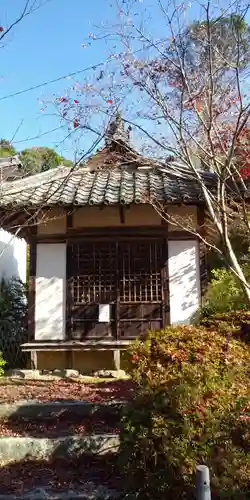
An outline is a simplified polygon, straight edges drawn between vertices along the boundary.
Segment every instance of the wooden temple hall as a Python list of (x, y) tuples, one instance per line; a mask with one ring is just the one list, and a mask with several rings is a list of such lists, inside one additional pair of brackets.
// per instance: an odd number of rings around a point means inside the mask
[(159, 200), (171, 214), (181, 217), (185, 226), (185, 216), (196, 227), (200, 222), (203, 208), (199, 188), (191, 181), (182, 180), (171, 173), (171, 163), (166, 168), (161, 164), (143, 157), (132, 148), (121, 120), (117, 118), (108, 131), (104, 146), (80, 168), (61, 167), (22, 179), (3, 183), (0, 206), (4, 228), (14, 231), (18, 225), (23, 227), (20, 234), (26, 238), (30, 249), (29, 304), (29, 341), (21, 347), (31, 353), (33, 367), (46, 370), (73, 368), (85, 373), (123, 368), (123, 351), (138, 336), (144, 336), (148, 329), (160, 329), (169, 324), (188, 323), (199, 306), (201, 296), (199, 243), (195, 236), (163, 220), (149, 202), (150, 199)]

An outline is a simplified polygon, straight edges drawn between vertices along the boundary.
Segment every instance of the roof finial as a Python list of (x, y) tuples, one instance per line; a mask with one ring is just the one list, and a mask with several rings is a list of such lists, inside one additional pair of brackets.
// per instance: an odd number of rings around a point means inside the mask
[(127, 131), (125, 128), (124, 121), (119, 111), (117, 113), (114, 119), (110, 123), (106, 133), (106, 145), (110, 146), (113, 145), (117, 144), (121, 145), (121, 143), (126, 145), (128, 143), (129, 139), (129, 133), (131, 129), (131, 127), (129, 127)]

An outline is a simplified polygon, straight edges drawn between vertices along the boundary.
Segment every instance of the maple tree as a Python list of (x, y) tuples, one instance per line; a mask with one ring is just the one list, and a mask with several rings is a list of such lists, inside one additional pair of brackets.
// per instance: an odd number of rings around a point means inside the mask
[[(59, 97), (56, 104), (59, 117), (71, 125), (77, 122), (76, 133), (84, 135), (91, 133), (98, 142), (103, 136), (102, 131), (103, 123), (107, 124), (118, 109), (122, 112), (124, 123), (132, 126), (134, 136), (143, 151), (152, 157), (157, 155), (160, 167), (182, 179), (193, 180), (201, 189), (205, 206), (205, 222), (199, 229), (169, 214), (166, 206), (151, 199), (147, 200), (164, 219), (195, 235), (207, 246), (214, 249), (239, 281), (250, 305), (250, 287), (231, 241), (231, 225), (242, 226), (246, 234), (250, 235), (248, 204), (248, 146), (250, 110), (249, 91), (250, 32), (247, 19), (249, 5), (243, 0), (234, 3), (229, 0), (215, 6), (208, 0), (201, 5), (198, 1), (188, 4), (157, 0), (152, 5), (144, 7), (139, 1), (124, 0), (120, 3), (116, 1), (118, 21), (112, 25), (103, 23), (98, 32), (89, 35), (92, 44), (109, 43), (110, 55), (102, 69), (97, 68), (81, 82), (76, 82), (69, 89), (62, 103)], [(203, 175), (202, 171), (208, 171), (210, 176)]]
[[(21, 3), (21, 7), (18, 8), (18, 13), (16, 17), (10, 16), (10, 22), (9, 20), (4, 24), (0, 24), (0, 44), (4, 43), (7, 39), (9, 35), (17, 26), (20, 23), (26, 18), (38, 10), (51, 0), (24, 0)], [(7, 20), (8, 16), (7, 15), (8, 13), (1, 11), (1, 19)]]

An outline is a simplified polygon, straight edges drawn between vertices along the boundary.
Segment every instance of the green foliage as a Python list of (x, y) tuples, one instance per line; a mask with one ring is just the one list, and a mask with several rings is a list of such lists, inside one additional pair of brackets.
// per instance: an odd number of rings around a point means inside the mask
[[(211, 271), (212, 278), (208, 286), (204, 299), (204, 305), (201, 311), (201, 316), (208, 316), (217, 313), (227, 312), (241, 309), (246, 310), (247, 308), (247, 303), (240, 285), (232, 272), (225, 268), (219, 268)], [(243, 269), (246, 277), (249, 281), (250, 277), (250, 267), (248, 263), (247, 265), (243, 265)]]
[[(236, 62), (239, 66), (239, 69), (244, 69), (249, 62), (250, 58), (250, 30), (249, 26), (241, 16), (237, 14), (231, 14), (230, 16), (220, 17), (209, 20), (209, 26), (207, 20), (199, 21), (192, 24), (186, 29), (185, 39), (182, 39), (187, 55), (187, 61), (193, 65), (196, 63), (202, 68), (203, 65), (208, 66), (210, 57), (207, 44), (204, 44), (204, 37), (207, 38), (208, 28), (209, 27), (212, 44), (212, 59), (219, 64), (221, 74), (217, 75), (221, 78), (224, 71), (229, 70)], [(235, 41), (239, 41), (240, 47), (240, 54), (238, 54), (238, 45)], [(240, 57), (239, 62), (237, 57)]]
[(17, 153), (15, 149), (11, 144), (10, 142), (4, 139), (0, 139), (0, 157), (10, 157), (16, 155)]
[(55, 151), (53, 149), (42, 147), (36, 148), (26, 149), (21, 153), (20, 157), (23, 169), (25, 173), (33, 174), (43, 172), (57, 167), (60, 165), (71, 166), (73, 162), (66, 160)]
[(21, 352), (20, 345), (27, 340), (27, 303), (26, 290), (21, 281), (15, 278), (8, 280), (2, 279), (0, 282), (0, 348), (7, 363), (8, 368), (20, 368), (26, 365), (26, 355)]
[(203, 316), (200, 322), (201, 325), (230, 337), (233, 336), (244, 341), (244, 342), (249, 343), (250, 341), (250, 311), (238, 310), (240, 311), (233, 311), (225, 313), (220, 313), (213, 315)]
[(183, 326), (167, 328), (165, 331), (149, 332), (145, 342), (137, 341), (128, 354), (128, 371), (138, 385), (137, 395), (125, 410), (122, 421), (120, 455), (120, 464), (128, 494), (135, 496), (139, 499), (194, 499), (194, 472), (197, 464), (204, 463), (208, 465), (211, 471), (212, 488), (216, 491), (213, 498), (239, 499), (246, 500), (249, 496), (250, 442), (250, 407), (249, 403), (250, 391), (250, 352), (242, 341), (234, 338), (228, 338), (212, 328)]
[[(248, 232), (246, 230), (245, 224), (240, 225), (238, 221), (231, 225), (230, 232), (230, 241), (236, 256), (241, 265), (245, 264), (250, 263), (250, 251), (249, 253), (250, 245), (250, 240)], [(225, 263), (218, 252), (212, 249), (208, 253), (207, 257), (208, 259), (208, 265), (210, 269), (225, 267)], [(215, 241), (215, 245), (222, 251), (223, 249), (220, 240), (216, 238)]]
[(1, 351), (0, 353), (0, 376), (1, 378), (4, 374), (4, 368), (6, 364), (6, 361), (3, 359), (3, 355)]
[[(35, 148), (28, 148), (20, 153), (20, 158), (24, 174), (34, 174), (46, 171), (61, 165), (72, 167), (73, 163), (71, 160), (67, 160), (63, 157), (59, 155), (56, 151), (50, 148), (44, 147), (39, 147)], [(4, 139), (0, 139), (0, 157), (9, 157), (13, 156), (17, 154), (16, 150), (8, 140)]]

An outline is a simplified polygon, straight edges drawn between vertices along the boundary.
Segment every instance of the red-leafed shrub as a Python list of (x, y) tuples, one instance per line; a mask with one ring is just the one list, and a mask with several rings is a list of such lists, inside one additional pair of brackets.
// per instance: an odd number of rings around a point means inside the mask
[(189, 326), (170, 327), (163, 331), (149, 333), (145, 342), (137, 341), (128, 354), (128, 371), (139, 386), (137, 395), (126, 409), (122, 421), (120, 456), (121, 468), (125, 476), (125, 484), (128, 494), (135, 495), (139, 499), (194, 499), (194, 472), (197, 464), (207, 464), (210, 469), (214, 499), (245, 499), (250, 498), (249, 472), (250, 468), (250, 351), (242, 341), (219, 332), (210, 324), (209, 328)]

